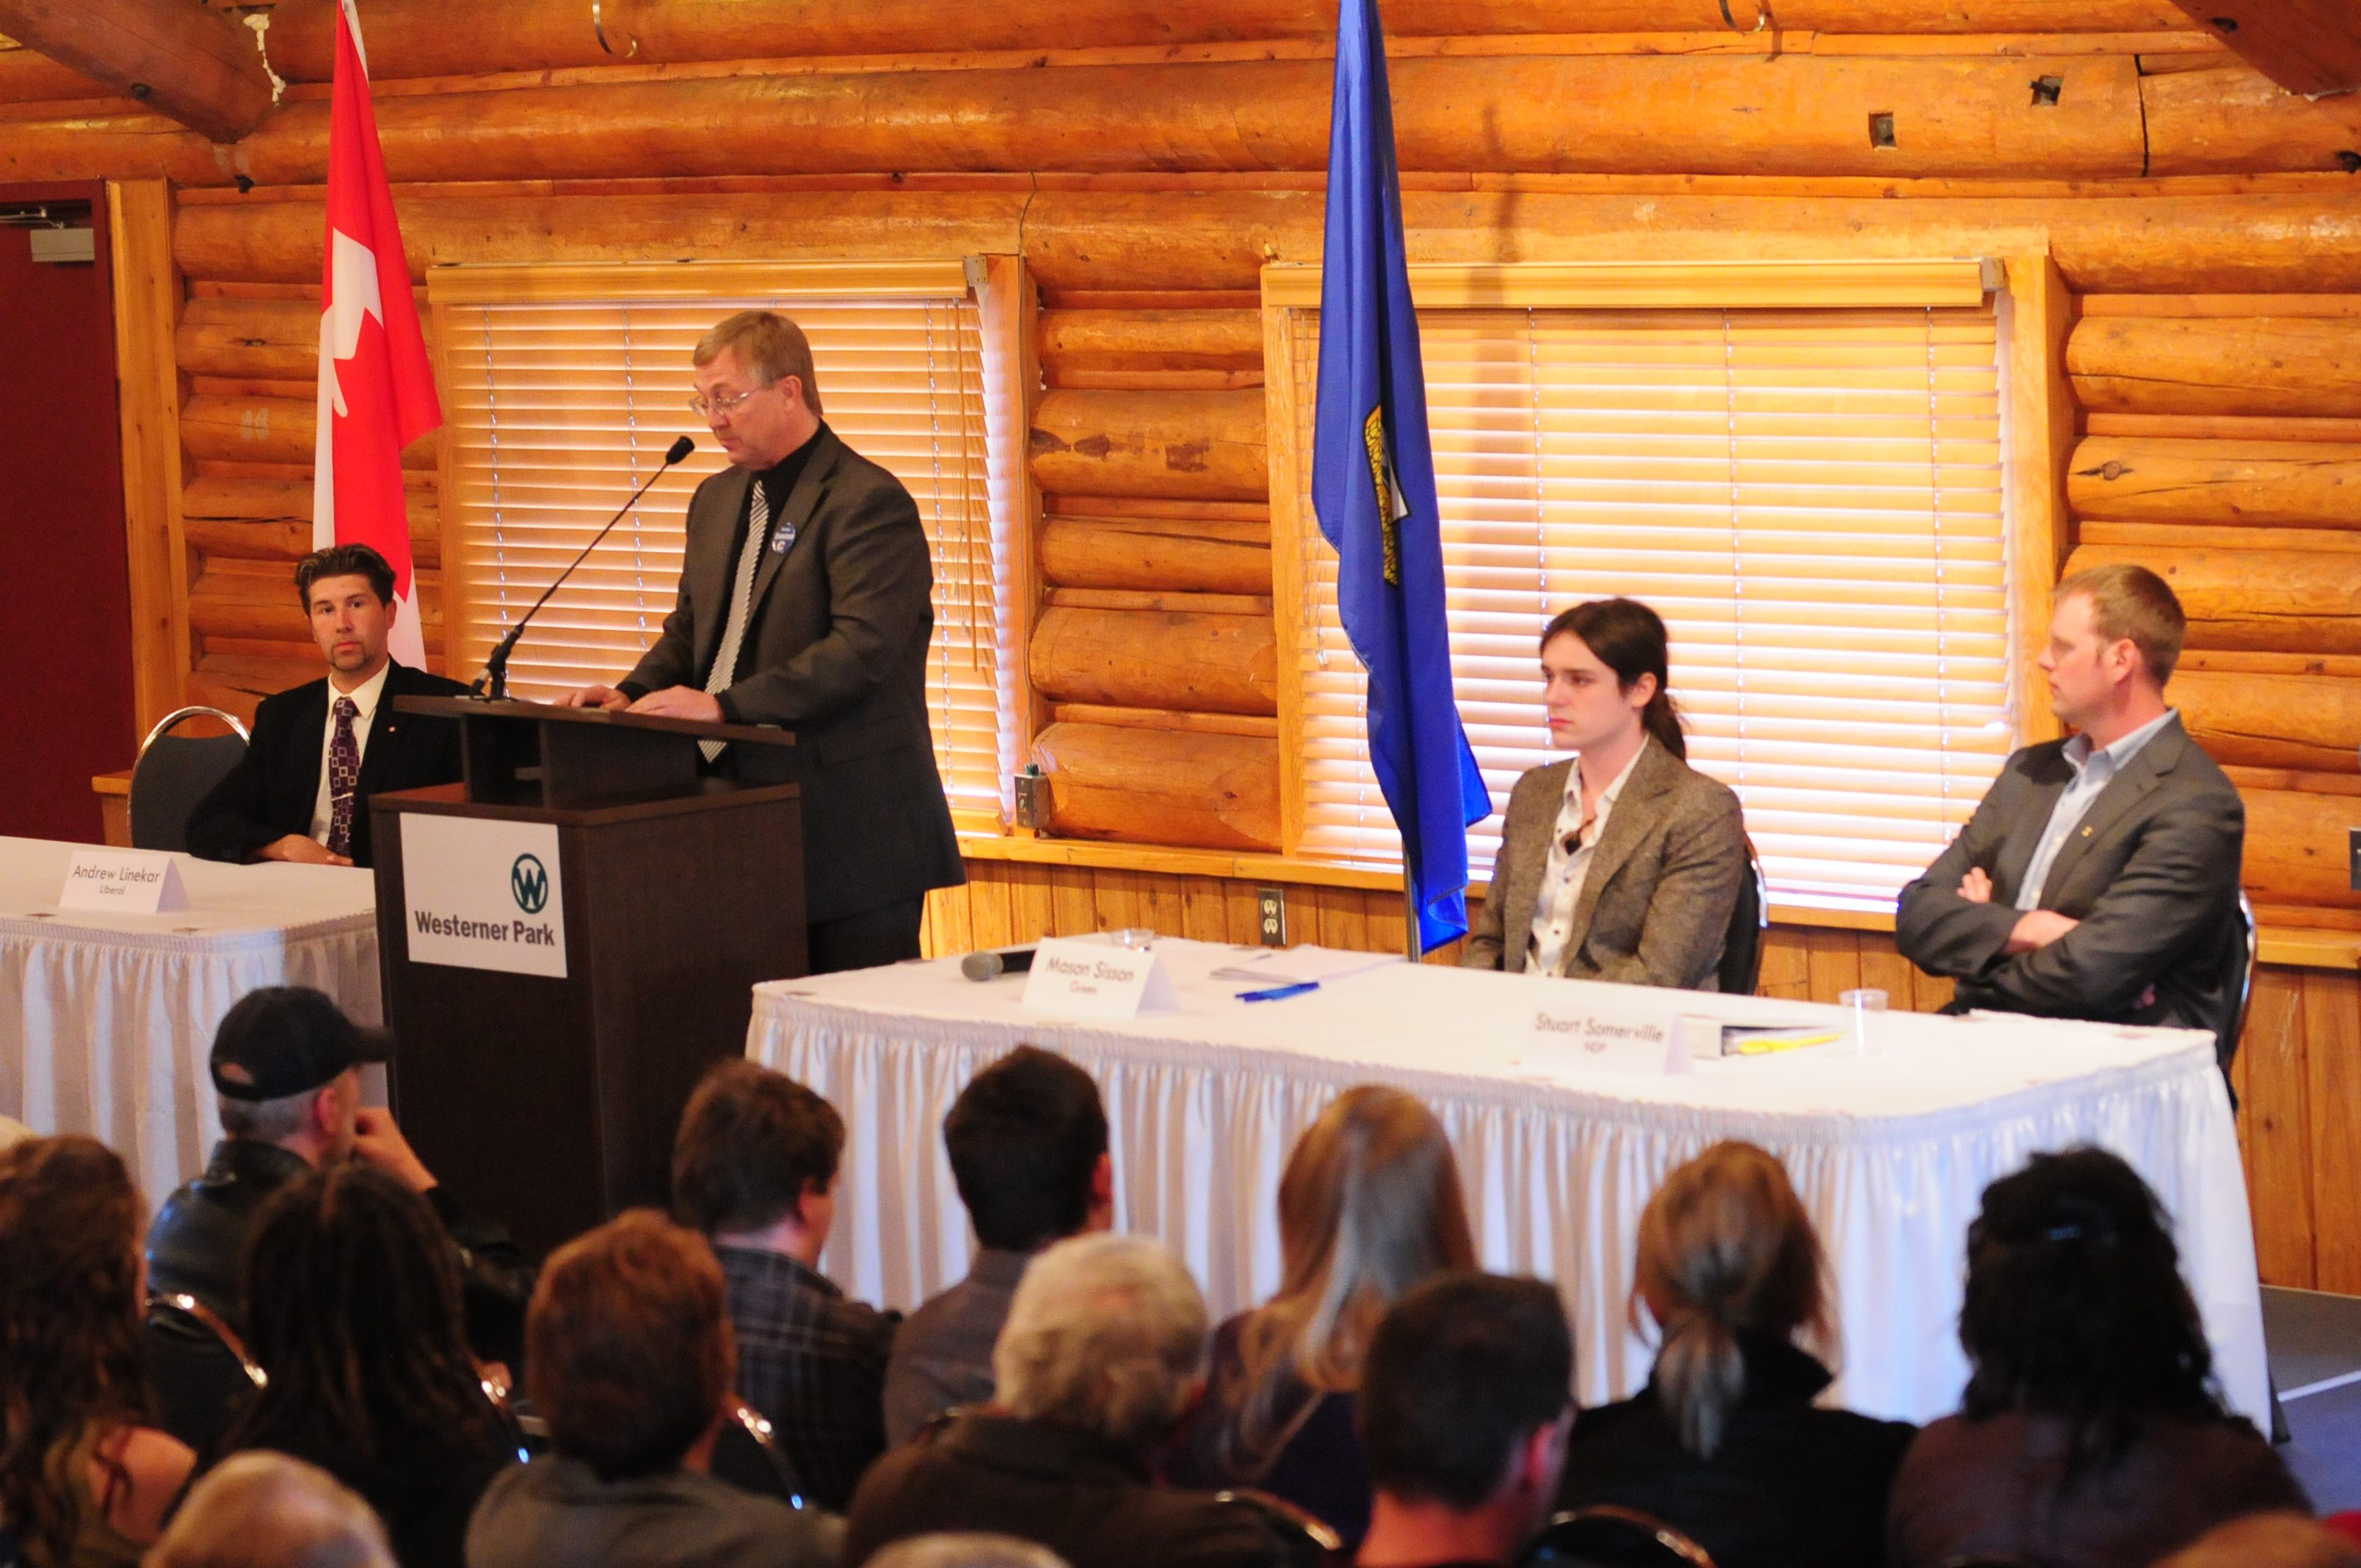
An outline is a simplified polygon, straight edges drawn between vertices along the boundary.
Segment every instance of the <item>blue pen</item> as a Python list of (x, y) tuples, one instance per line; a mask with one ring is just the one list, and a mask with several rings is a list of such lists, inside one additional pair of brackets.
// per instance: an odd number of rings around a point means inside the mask
[(1319, 981), (1308, 981), (1289, 984), (1268, 989), (1240, 993), (1238, 1000), (1250, 1003), (1281, 999), (1318, 990)]

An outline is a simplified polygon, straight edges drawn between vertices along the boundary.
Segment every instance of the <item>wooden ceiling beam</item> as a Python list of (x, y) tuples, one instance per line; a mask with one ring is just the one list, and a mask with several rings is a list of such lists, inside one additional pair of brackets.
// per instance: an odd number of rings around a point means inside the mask
[(2361, 11), (2348, 0), (2173, 0), (2176, 5), (2278, 85), (2290, 92), (2312, 96), (2361, 89)]
[(216, 142), (235, 142), (256, 127), (272, 106), (271, 82), (248, 29), (227, 16), (189, 0), (0, 0), (0, 33), (62, 65), (118, 90)]

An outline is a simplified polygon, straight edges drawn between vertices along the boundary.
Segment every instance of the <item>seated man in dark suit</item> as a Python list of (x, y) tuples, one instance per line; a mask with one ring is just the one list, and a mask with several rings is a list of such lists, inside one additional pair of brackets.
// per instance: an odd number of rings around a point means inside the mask
[(192, 852), (204, 859), (237, 862), (266, 860), (370, 866), (369, 795), (456, 782), (461, 777), (461, 741), (456, 721), (396, 713), (390, 699), (406, 696), (465, 696), (463, 685), (393, 662), (386, 646), (396, 612), (393, 570), (375, 549), (355, 543), (315, 551), (297, 565), (295, 583), (314, 638), (330, 668), (325, 678), (265, 698), (258, 708), (248, 747), (238, 763), (192, 812), (186, 836)]
[(1207, 1321), (1202, 1299), (1182, 1264), (1160, 1245), (1138, 1236), (1091, 1235), (1059, 1243), (1034, 1259), (1018, 1288), (994, 1357), (1000, 1404), (962, 1414), (877, 1462), (854, 1494), (847, 1522), (843, 1568), (860, 1568), (879, 1548), (912, 1536), (945, 1531), (983, 1531), (1014, 1536), (1046, 1545), (1075, 1568), (1282, 1568), (1279, 1541), (1250, 1508), (1152, 1484), (1150, 1459), (1202, 1390)]
[(2186, 618), (2170, 587), (2147, 569), (2122, 564), (2079, 573), (2059, 585), (2049, 641), (2039, 661), (2057, 716), (2080, 733), (2015, 752), (1958, 839), (1897, 901), (1896, 947), (1923, 969), (1958, 981), (1952, 1011), (1982, 1008), (2059, 1017), (2215, 1028), (2225, 1003), (2222, 955), (2236, 921), (2244, 821), (2242, 801), (2225, 775), (2190, 739), (2162, 696), (2180, 651)]

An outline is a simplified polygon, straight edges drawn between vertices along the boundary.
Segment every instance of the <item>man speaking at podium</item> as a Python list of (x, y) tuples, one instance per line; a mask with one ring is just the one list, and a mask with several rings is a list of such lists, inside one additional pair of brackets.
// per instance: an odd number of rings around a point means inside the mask
[(675, 608), (635, 668), (614, 686), (587, 686), (563, 702), (701, 720), (783, 726), (797, 735), (794, 747), (707, 746), (706, 766), (723, 776), (800, 784), (810, 971), (818, 974), (917, 958), (926, 891), (965, 880), (934, 755), (924, 688), (933, 620), (929, 550), (914, 500), (893, 474), (851, 451), (823, 422), (810, 349), (802, 330), (778, 313), (749, 310), (723, 319), (696, 346), (693, 409), (706, 419), (732, 466), (701, 483), (687, 507), (685, 560)]

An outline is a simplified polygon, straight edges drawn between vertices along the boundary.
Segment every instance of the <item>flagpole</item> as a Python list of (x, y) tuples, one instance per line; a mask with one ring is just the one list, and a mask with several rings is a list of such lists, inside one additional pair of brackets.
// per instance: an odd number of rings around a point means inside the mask
[(1424, 956), (1420, 944), (1420, 924), (1414, 889), (1406, 860), (1402, 882), (1402, 896), (1405, 923), (1405, 958), (1412, 964), (1422, 963)]

